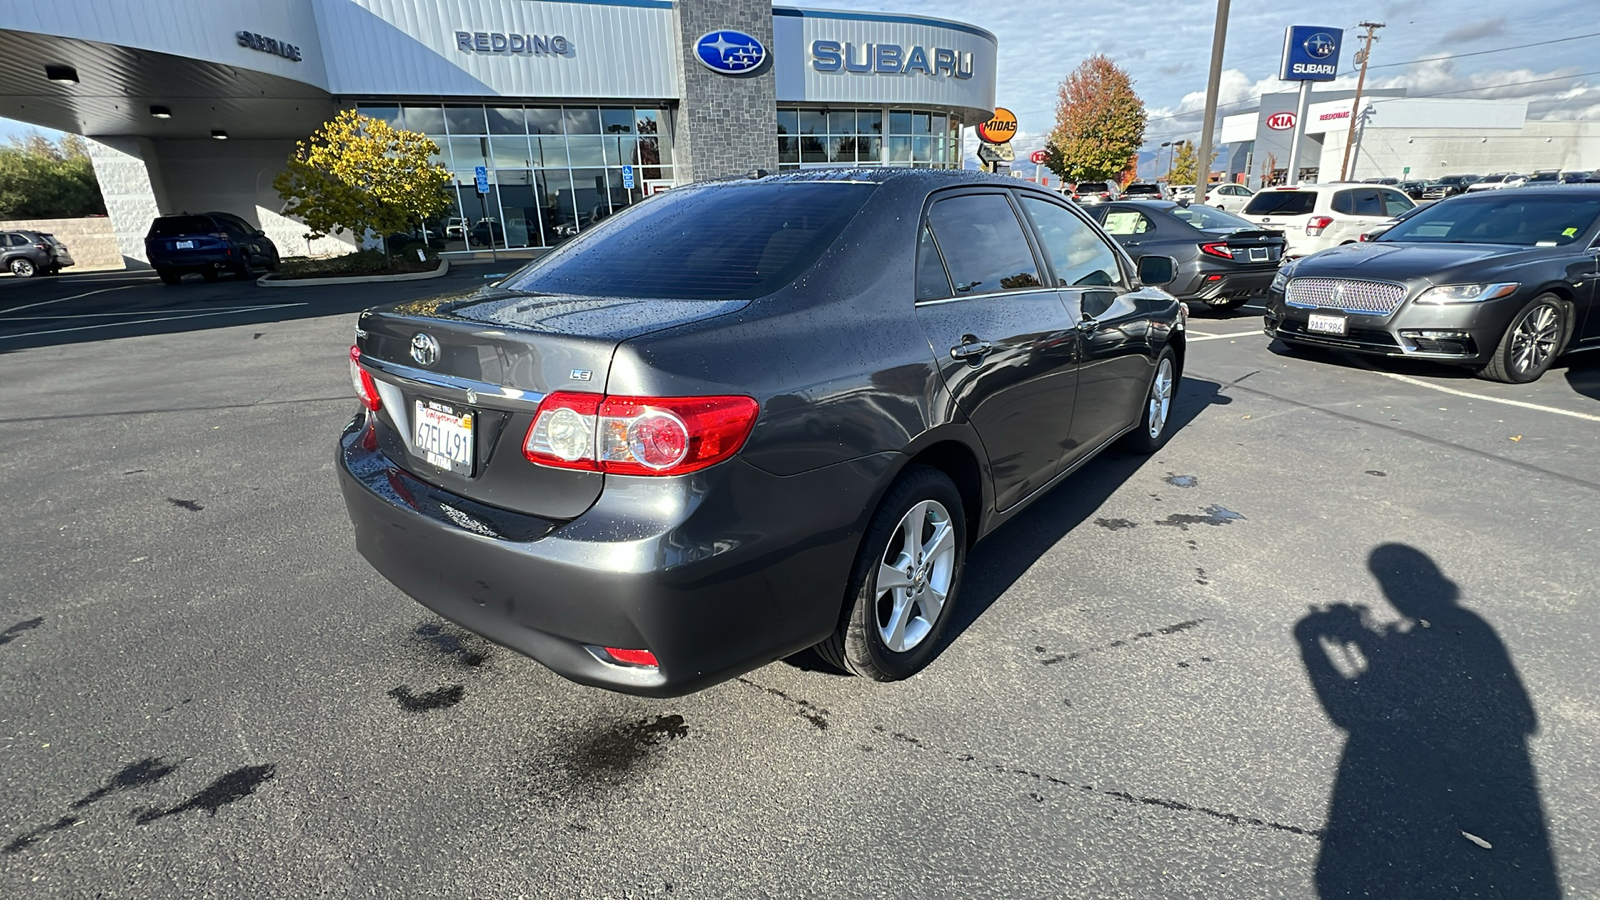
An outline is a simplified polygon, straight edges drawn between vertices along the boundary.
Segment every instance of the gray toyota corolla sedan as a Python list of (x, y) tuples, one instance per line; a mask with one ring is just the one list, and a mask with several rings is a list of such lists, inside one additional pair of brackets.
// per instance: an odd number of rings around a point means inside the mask
[(1600, 184), (1465, 193), (1408, 215), (1370, 242), (1344, 245), (1305, 257), (1282, 268), (1270, 287), (1265, 331), (1289, 346), (1318, 345), (1371, 354), (1424, 359), (1471, 367), (1482, 377), (1514, 384), (1536, 381), (1561, 353), (1600, 348), (1600, 319), (1595, 298), (1600, 269)]
[(678, 188), (635, 205), (488, 289), (367, 310), (349, 359), (361, 408), (338, 443), (338, 472), (360, 552), (389, 580), (431, 609), (578, 682), (639, 694), (674, 695), (698, 689), (811, 646), (840, 668), (884, 681), (909, 676), (932, 659), (956, 598), (968, 547), (1117, 440), (1146, 453), (1164, 444), (1184, 356), (1184, 308), (1155, 285), (1171, 279), (1171, 259), (1147, 256), (1140, 270), (1073, 204), (1040, 187), (976, 173), (889, 169), (807, 172)]

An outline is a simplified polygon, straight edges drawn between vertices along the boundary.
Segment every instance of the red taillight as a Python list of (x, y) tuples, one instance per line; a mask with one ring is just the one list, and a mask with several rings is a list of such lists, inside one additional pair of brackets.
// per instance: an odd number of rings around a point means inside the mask
[(378, 411), (382, 403), (376, 386), (370, 375), (360, 365), (361, 352), (358, 347), (353, 345), (350, 350), (349, 358), (351, 378), (356, 395), (366, 409), (370, 411)]
[(1109, 199), (1110, 196), (1109, 193), (1103, 192), (1098, 195), (1102, 199)]
[(37, 243), (33, 245), (34, 249), (41, 250), (41, 251), (49, 249), (48, 245), (44, 243)]
[(626, 649), (605, 647), (604, 651), (616, 661), (630, 665), (659, 668), (659, 664), (654, 654), (647, 650)]
[(1324, 229), (1333, 223), (1332, 218), (1327, 216), (1315, 216), (1308, 219), (1305, 228), (1305, 233), (1309, 236), (1317, 236), (1321, 235)]
[(1369, 233), (1361, 233), (1358, 237), (1358, 242), (1368, 242), (1372, 240), (1372, 238)]
[(1229, 259), (1234, 259), (1234, 254), (1226, 242), (1210, 242), (1199, 245), (1201, 252), (1212, 256)]
[(528, 460), (544, 466), (633, 475), (676, 475), (703, 469), (731, 457), (742, 446), (754, 423), (759, 407), (752, 398), (740, 396), (658, 398), (617, 396), (572, 392), (555, 392), (543, 399), (525, 438), (523, 452)]

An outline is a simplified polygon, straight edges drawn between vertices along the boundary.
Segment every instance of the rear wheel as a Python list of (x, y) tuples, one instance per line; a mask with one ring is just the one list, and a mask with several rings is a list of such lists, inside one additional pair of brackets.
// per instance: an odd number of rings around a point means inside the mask
[(163, 283), (169, 285), (176, 285), (181, 282), (183, 272), (170, 269), (157, 269), (156, 273)]
[(1566, 308), (1558, 298), (1549, 293), (1538, 297), (1513, 318), (1489, 362), (1476, 372), (1480, 377), (1506, 383), (1527, 383), (1537, 380), (1547, 371), (1558, 352), (1560, 343), (1566, 331)]
[(1151, 385), (1146, 394), (1144, 407), (1139, 425), (1123, 439), (1124, 447), (1134, 452), (1146, 454), (1154, 453), (1165, 444), (1170, 434), (1172, 405), (1181, 379), (1174, 352), (1170, 347), (1163, 349), (1157, 361)]
[(960, 494), (948, 476), (934, 468), (916, 465), (907, 468), (890, 488), (867, 528), (848, 586), (842, 619), (835, 633), (816, 647), (819, 655), (842, 670), (880, 681), (902, 680), (925, 667), (937, 649), (959, 585), (966, 554), (966, 522)]
[(24, 278), (33, 277), (38, 274), (38, 267), (30, 260), (26, 258), (20, 257), (12, 260), (9, 264), (9, 269), (15, 277)]

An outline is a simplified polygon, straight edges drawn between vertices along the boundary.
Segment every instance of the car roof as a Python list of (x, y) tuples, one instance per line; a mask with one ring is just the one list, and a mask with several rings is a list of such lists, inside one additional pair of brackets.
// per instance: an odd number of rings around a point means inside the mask
[(1557, 183), (1542, 185), (1536, 189), (1529, 189), (1529, 193), (1524, 193), (1522, 189), (1516, 189), (1509, 192), (1490, 191), (1462, 194), (1449, 199), (1453, 202), (1490, 202), (1495, 200), (1525, 196), (1536, 193), (1539, 197), (1558, 196), (1568, 196), (1577, 198), (1594, 196), (1600, 189), (1600, 181), (1589, 183)]

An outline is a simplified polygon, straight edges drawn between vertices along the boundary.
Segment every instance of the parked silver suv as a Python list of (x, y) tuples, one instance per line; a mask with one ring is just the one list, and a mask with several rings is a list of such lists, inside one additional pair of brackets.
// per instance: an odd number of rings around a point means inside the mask
[(73, 266), (74, 262), (66, 246), (54, 238), (51, 234), (31, 231), (0, 232), (0, 268), (18, 277), (31, 277), (41, 274), (56, 274), (63, 268)]

